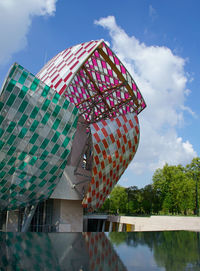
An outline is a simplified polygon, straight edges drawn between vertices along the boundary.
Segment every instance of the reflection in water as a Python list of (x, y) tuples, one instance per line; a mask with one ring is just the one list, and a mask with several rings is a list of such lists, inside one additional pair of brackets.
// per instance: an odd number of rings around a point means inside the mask
[(45, 270), (90, 271), (124, 271), (131, 270), (135, 271), (140, 270), (149, 270), (183, 271), (187, 270), (200, 271), (200, 242), (199, 233), (191, 232), (146, 232), (118, 233), (112, 232), (107, 236), (103, 233), (0, 233), (0, 271)]
[[(157, 266), (157, 269), (152, 269), (149, 266), (149, 269), (133, 269), (136, 270), (155, 270), (178, 271), (186, 271), (184, 270), (200, 271), (200, 236), (199, 232), (187, 232), (185, 231), (173, 232), (167, 231), (169, 232), (142, 232), (122, 233), (120, 234), (113, 232), (108, 235), (112, 243), (115, 244), (118, 253), (122, 251), (121, 255), (121, 259), (124, 260), (123, 252), (121, 248), (125, 243), (129, 250), (135, 251), (142, 247), (143, 247), (143, 251), (144, 257), (148, 254), (146, 249), (148, 248)], [(129, 266), (127, 265), (128, 270), (134, 270), (129, 268)], [(148, 259), (149, 264), (150, 263), (152, 259)], [(133, 258), (132, 262), (135, 260)], [(162, 269), (158, 269), (159, 267)]]
[(127, 270), (113, 248), (111, 243), (104, 233), (48, 233), (50, 234), (42, 233), (0, 233), (0, 271), (7, 270), (21, 270), (19, 271), (28, 270), (56, 270), (79, 271), (123, 271), (127, 271)]

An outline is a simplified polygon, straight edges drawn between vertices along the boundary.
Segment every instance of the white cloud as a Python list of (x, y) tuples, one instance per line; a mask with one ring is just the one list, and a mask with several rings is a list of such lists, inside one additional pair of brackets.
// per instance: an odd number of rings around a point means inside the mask
[(132, 170), (136, 173), (140, 174), (146, 171), (153, 171), (157, 168), (163, 166), (166, 162), (170, 164), (189, 163), (191, 159), (197, 155), (193, 147), (188, 141), (184, 142), (182, 138), (178, 136), (176, 129), (184, 124), (184, 110), (195, 116), (195, 114), (189, 107), (185, 106), (185, 100), (190, 91), (185, 87), (189, 79), (184, 68), (185, 60), (175, 54), (167, 47), (155, 46), (148, 46), (141, 42), (133, 36), (128, 36), (126, 32), (116, 24), (115, 17), (109, 16), (94, 22), (107, 29), (110, 35), (113, 49), (122, 61), (127, 67), (138, 85), (147, 104), (147, 108), (139, 115), (141, 128), (141, 135), (139, 147), (135, 158), (128, 170)]
[(11, 58), (12, 54), (17, 52), (25, 47), (27, 43), (27, 39), (26, 36), (30, 27), (33, 16), (37, 16), (54, 15), (56, 7), (55, 6), (57, 0), (0, 0), (0, 33), (1, 37), (0, 48), (0, 65), (4, 64)]

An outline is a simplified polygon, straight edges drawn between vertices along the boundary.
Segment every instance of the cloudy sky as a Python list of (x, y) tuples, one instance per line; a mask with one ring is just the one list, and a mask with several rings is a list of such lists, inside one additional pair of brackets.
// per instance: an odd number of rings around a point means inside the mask
[(130, 0), (91, 1), (93, 0), (80, 1), (48, 0), (0, 0), (0, 83), (1, 85), (12, 63), (16, 61), (35, 75), (47, 61), (60, 51), (73, 45), (86, 41), (102, 38), (109, 42), (110, 46), (127, 67), (138, 85), (147, 104), (147, 108), (139, 115), (141, 131), (140, 144), (136, 156), (121, 179), (120, 184), (126, 186), (135, 185), (142, 187), (151, 182), (151, 178), (154, 171), (166, 163), (173, 164), (188, 164), (194, 157), (199, 156), (200, 128), (200, 93), (199, 89), (200, 83), (200, 63), (199, 59), (200, 37), (199, 31), (200, 19), (200, 2), (196, 0), (188, 1), (170, 0), (166, 1)]

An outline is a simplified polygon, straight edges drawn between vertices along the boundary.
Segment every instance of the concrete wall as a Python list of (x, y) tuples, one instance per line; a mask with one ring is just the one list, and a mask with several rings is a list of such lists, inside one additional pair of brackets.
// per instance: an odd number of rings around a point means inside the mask
[(80, 200), (64, 200), (56, 199), (54, 200), (53, 219), (52, 224), (56, 226), (56, 230), (59, 232), (82, 232), (83, 230), (83, 210), (82, 205)]
[(189, 217), (167, 216), (162, 216), (140, 217), (118, 216), (108, 216), (108, 221), (113, 222), (128, 224), (134, 225), (134, 231), (162, 231), (181, 230), (200, 231), (200, 217)]

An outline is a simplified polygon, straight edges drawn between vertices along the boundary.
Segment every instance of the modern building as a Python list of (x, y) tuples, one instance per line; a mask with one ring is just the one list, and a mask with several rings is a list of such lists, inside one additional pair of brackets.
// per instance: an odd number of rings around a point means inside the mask
[(61, 52), (49, 61), (35, 77), (16, 62), (11, 68), (1, 90), (0, 99), (0, 208), (1, 212), (0, 229), (10, 231), (56, 231), (60, 232), (77, 231), (83, 231), (83, 208), (92, 211), (99, 208), (103, 203), (135, 155), (138, 146), (140, 133), (138, 115), (147, 106), (134, 80), (121, 62), (102, 39), (84, 43), (71, 47)]

